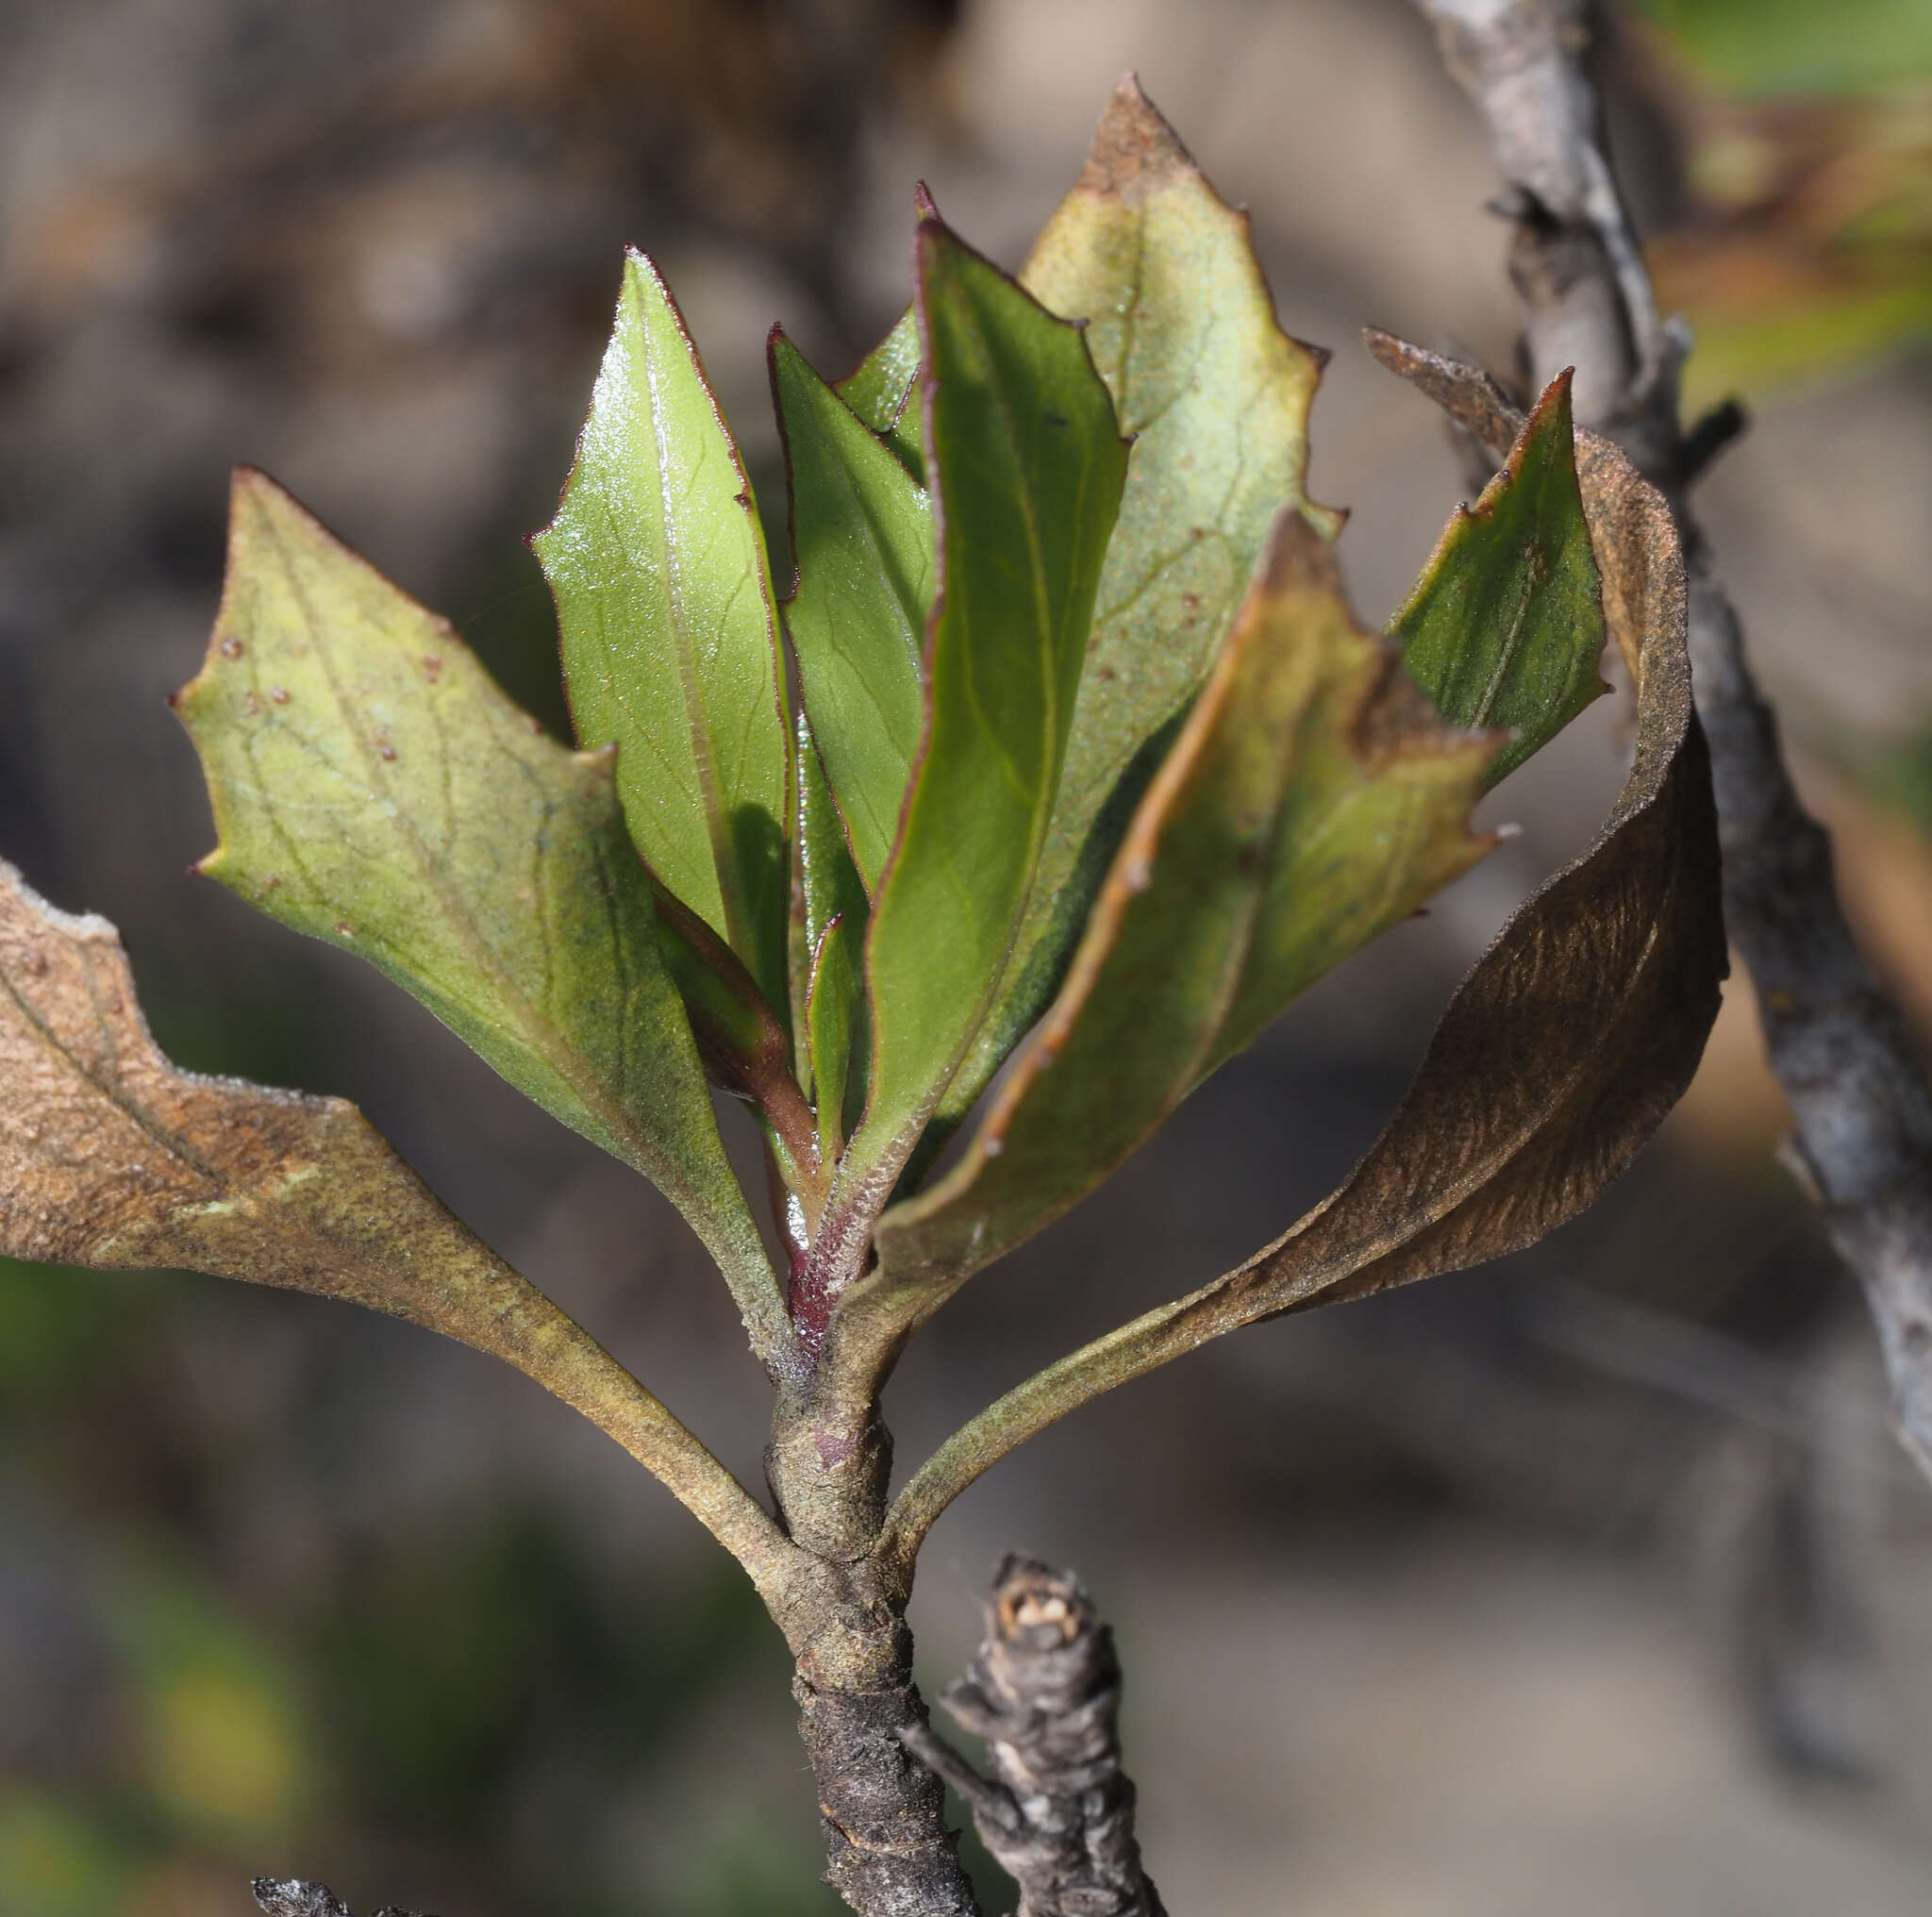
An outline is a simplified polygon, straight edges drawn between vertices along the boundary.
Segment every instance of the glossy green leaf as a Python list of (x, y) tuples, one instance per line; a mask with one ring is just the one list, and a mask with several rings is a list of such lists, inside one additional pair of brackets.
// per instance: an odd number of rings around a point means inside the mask
[(512, 1083), (553, 1114), (654, 1179), (679, 1207), (723, 1267), (767, 1349), (776, 1292), (758, 1233), (724, 1157), (684, 1009), (660, 957), (649, 882), (625, 832), (608, 752), (571, 753), (508, 700), (450, 627), (386, 581), (262, 475), (243, 470), (235, 480), (227, 584), (205, 667), (176, 700), (205, 767), (221, 843), (201, 868), (285, 924), (361, 955), (415, 995)]
[(916, 481), (924, 484), (924, 414), (915, 387), (922, 360), (916, 314), (909, 307), (887, 336), (845, 379), (838, 383), (837, 392), (855, 414), (886, 441)]
[(1472, 508), (1458, 508), (1391, 629), (1402, 644), (1404, 664), (1444, 717), (1457, 724), (1514, 732), (1488, 775), (1491, 785), (1520, 765), (1605, 691), (1597, 665), (1606, 641), (1599, 575), (1589, 535), (1574, 458), (1569, 377), (1566, 373), (1545, 391), (1506, 463)]
[(1255, 572), (1278, 508), (1291, 503), (1332, 538), (1340, 518), (1306, 502), (1307, 421), (1324, 357), (1282, 333), (1241, 213), (1222, 202), (1165, 122), (1130, 78), (1118, 89), (1100, 122), (1083, 175), (1043, 230), (1021, 280), (1052, 312), (1088, 321), (1087, 342), (1134, 448), (1117, 527), (1106, 560), (1062, 780), (1029, 900), (999, 996), (939, 1112), (924, 1156), (959, 1122), (1057, 990), (1096, 890), (1159, 753), (1156, 736), (1174, 725), (1202, 684)]
[(860, 875), (874, 889), (893, 842), (924, 718), (920, 666), (933, 594), (933, 532), (929, 501), (883, 442), (812, 370), (788, 340), (774, 330), (770, 359), (790, 476), (791, 543), (799, 582), (785, 617), (799, 660), (805, 703)]
[(617, 780), (632, 838), (656, 874), (731, 945), (776, 1009), (787, 1007), (785, 955), (789, 878), (784, 826), (790, 805), (789, 739), (781, 702), (782, 668), (768, 564), (749, 483), (675, 303), (650, 260), (629, 254), (617, 315), (572, 473), (554, 522), (533, 541), (557, 599), (566, 679), (579, 738), (585, 745), (619, 744)]
[(874, 1025), (869, 1104), (831, 1201), (838, 1216), (814, 1255), (832, 1267), (821, 1275), (833, 1294), (857, 1266), (870, 1224), (986, 1009), (1019, 921), (1058, 782), (1103, 555), (1119, 503), (1127, 452), (1077, 327), (1059, 321), (930, 217), (918, 236), (918, 307), (924, 348), (926, 442), (936, 473), (941, 588), (927, 662), (929, 728), (896, 849), (876, 894), (866, 956)]
[(1401, 670), (1392, 645), (1360, 629), (1349, 612), (1328, 545), (1292, 507), (1280, 517), (1268, 560), (1181, 734), (1135, 814), (1058, 997), (1021, 1051), (959, 1165), (928, 1192), (886, 1211), (875, 1233), (883, 1271), (849, 1301), (858, 1311), (880, 1311), (890, 1292), (923, 1315), (961, 1280), (1074, 1204), (1144, 1142), (1202, 1077), (1316, 977), (1468, 868), (1494, 841), (1471, 837), (1467, 823), (1498, 740), (1443, 725)]

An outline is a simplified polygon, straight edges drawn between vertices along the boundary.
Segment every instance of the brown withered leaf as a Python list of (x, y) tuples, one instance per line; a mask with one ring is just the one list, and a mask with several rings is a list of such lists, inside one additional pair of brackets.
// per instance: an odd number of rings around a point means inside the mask
[(436, 1199), (352, 1104), (179, 1071), (156, 1046), (141, 1012), (125, 954), (112, 926), (100, 917), (68, 915), (44, 903), (11, 866), (0, 861), (0, 1256), (101, 1268), (178, 1267), (347, 1300), (435, 1330), (512, 1364), (597, 1424), (661, 1478), (741, 1559), (777, 1542), (768, 1520), (679, 1422), (542, 1293), (496, 1257)]
[[(1586, 1209), (1626, 1166), (1690, 1082), (1715, 1014), (1725, 964), (1716, 822), (1707, 754), (1691, 704), (1682, 552), (1666, 504), (1610, 442), (1579, 430), (1576, 461), (1609, 625), (1636, 675), (1639, 739), (1627, 781), (1595, 842), (1521, 908), (1452, 1000), (1410, 1088), (1385, 1131), (1340, 1189), (1274, 1243), (1222, 1278), (1109, 1334), (1026, 1381), (958, 1433), (913, 1476), (895, 1509), (885, 1551), (906, 1553), (955, 1494), (1025, 1438), (1091, 1398), (1241, 1325), (1476, 1264), (1527, 1245)], [(1501, 455), (1524, 423), (1482, 374), (1377, 334), (1370, 348)]]

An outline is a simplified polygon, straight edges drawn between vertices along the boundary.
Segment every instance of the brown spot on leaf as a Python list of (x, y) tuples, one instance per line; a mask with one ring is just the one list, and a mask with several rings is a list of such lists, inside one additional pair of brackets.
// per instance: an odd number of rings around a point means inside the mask
[(1131, 208), (1141, 206), (1176, 179), (1197, 172), (1196, 165), (1176, 134), (1144, 94), (1136, 75), (1128, 75), (1118, 84), (1103, 114), (1075, 190)]
[(231, 659), (239, 658), (243, 656), (244, 648), (243, 642), (239, 639), (231, 636), (223, 640), (220, 645), (220, 651), (225, 658)]
[(269, 696), (271, 701), (276, 705), (287, 705), (290, 701), (291, 695), (285, 688), (277, 686), (270, 689)]
[(438, 683), (441, 675), (443, 664), (441, 657), (436, 654), (425, 654), (422, 662), (425, 679), (432, 685)]

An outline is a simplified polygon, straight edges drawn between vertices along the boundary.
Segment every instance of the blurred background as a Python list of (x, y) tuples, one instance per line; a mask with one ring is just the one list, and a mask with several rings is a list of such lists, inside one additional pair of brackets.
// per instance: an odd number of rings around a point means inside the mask
[[(227, 469), (258, 462), (467, 636), (518, 698), (561, 725), (551, 606), (521, 536), (547, 519), (570, 459), (628, 242), (656, 253), (684, 305), (782, 542), (762, 338), (774, 318), (836, 375), (903, 305), (915, 179), (975, 243), (1011, 264), (1073, 175), (1107, 90), (1132, 66), (1253, 227), (1289, 328), (1337, 350), (1315, 410), (1314, 495), (1354, 510), (1341, 551), (1362, 613), (1387, 617), (1459, 496), (1457, 466), (1428, 407), (1374, 369), (1356, 341), (1367, 322), (1510, 364), (1512, 318), (1488, 153), (1403, 0), (84, 0), (0, 1), (0, 845), (54, 901), (122, 926), (157, 1035), (179, 1062), (354, 1097), (455, 1207), (756, 1479), (766, 1395), (693, 1240), (650, 1189), (523, 1103), (399, 992), (185, 874), (212, 836), (192, 752), (162, 699), (195, 670), (219, 593)], [(1120, 1630), (1147, 1853), (1172, 1909), (1190, 1917), (1918, 1913), (1932, 1906), (1932, 1492), (1895, 1455), (1861, 1309), (1774, 1153), (1782, 1119), (1737, 978), (1701, 1079), (1610, 1199), (1531, 1255), (1368, 1304), (1246, 1331), (1078, 1416), (984, 1480), (935, 1533), (914, 1608), (928, 1688), (955, 1674), (977, 1634), (977, 1592), (1008, 1545), (1078, 1566)], [(0, 1910), (7, 1917), (242, 1917), (254, 1871), (325, 1876), (362, 1913), (390, 1899), (456, 1917), (831, 1917), (780, 1644), (732, 1564), (605, 1439), (491, 1361), (347, 1308), (201, 1278), (0, 1265)], [(1932, 18), (1923, 0), (1649, 0), (1607, 23), (1612, 128), (1666, 299), (1698, 325), (1692, 402), (1742, 392), (1757, 424), (1707, 485), (1707, 520), (1874, 952), (1923, 1027), (1932, 1017)], [(1097, 1200), (967, 1290), (908, 1358), (889, 1402), (904, 1461), (1047, 1358), (1246, 1255), (1341, 1175), (1390, 1111), (1453, 984), (1524, 892), (1587, 841), (1622, 775), (1628, 714), (1607, 699), (1490, 803), (1526, 830), (1432, 908), (1327, 980)]]

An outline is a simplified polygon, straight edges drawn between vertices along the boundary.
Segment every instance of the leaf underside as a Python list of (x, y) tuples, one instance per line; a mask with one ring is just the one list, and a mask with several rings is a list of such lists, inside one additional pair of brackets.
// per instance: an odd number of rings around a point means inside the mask
[(203, 761), (221, 843), (200, 868), (286, 925), (361, 955), (422, 1001), (511, 1083), (562, 1121), (649, 1176), (675, 1202), (745, 1297), (766, 1295), (774, 1283), (757, 1226), (724, 1156), (684, 1008), (662, 961), (649, 880), (626, 834), (607, 753), (575, 754), (551, 739), (501, 692), (452, 628), (391, 585), (262, 475), (242, 471), (234, 485), (228, 576), (205, 666), (175, 701)]
[(616, 322), (558, 515), (533, 542), (557, 600), (566, 681), (578, 736), (585, 746), (618, 744), (617, 782), (632, 838), (653, 872), (734, 949), (779, 1015), (787, 1016), (786, 938), (789, 866), (784, 844), (791, 778), (777, 626), (767, 560), (749, 483), (675, 303), (650, 260), (628, 254)]
[(0, 866), (0, 1256), (99, 1268), (181, 1268), (353, 1302), (435, 1331), (508, 1362), (589, 1418), (660, 1477), (755, 1574), (777, 1534), (741, 1490), (666, 1409), (557, 1307), (460, 1225), (349, 1103), (180, 1072), (157, 1048), (142, 1017), (125, 955), (111, 925), (55, 910), (3, 862)]
[(348, 1300), (412, 1321), (517, 1362), (519, 1345), (561, 1314), (453, 1219), (347, 1101), (281, 1092), (178, 1071), (157, 1049), (142, 1018), (125, 957), (114, 929), (102, 919), (61, 914), (32, 893), (13, 868), (0, 863), (0, 1074), (9, 1093), (0, 1113), (0, 1252), (12, 1257), (93, 1267), (184, 1267)]

